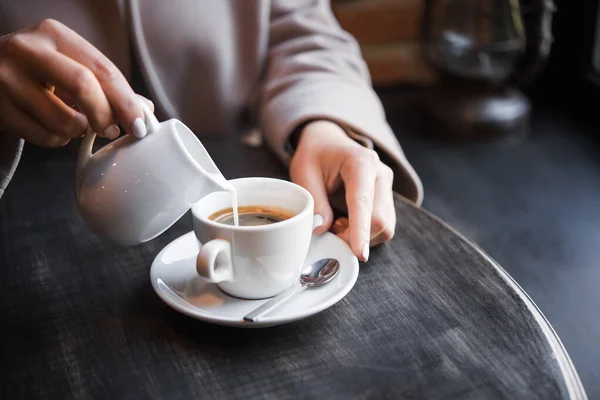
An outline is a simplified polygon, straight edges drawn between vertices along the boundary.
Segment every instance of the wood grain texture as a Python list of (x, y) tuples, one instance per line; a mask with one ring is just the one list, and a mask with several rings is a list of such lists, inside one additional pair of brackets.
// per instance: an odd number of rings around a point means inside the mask
[(404, 84), (429, 85), (435, 83), (437, 76), (423, 55), (421, 47), (418, 43), (396, 43), (383, 46), (370, 46), (366, 45), (361, 48), (363, 57), (367, 63), (373, 84), (380, 87), (395, 85), (400, 83)]
[(332, 1), (332, 10), (341, 26), (355, 37), (361, 44), (370, 45), (388, 44), (395, 42), (412, 42), (418, 40), (420, 32), (420, 26), (423, 4), (423, 0), (354, 0), (352, 1)]
[(590, 399), (600, 398), (600, 349), (597, 339), (600, 335), (600, 320), (598, 312), (600, 301), (600, 270), (598, 262), (600, 258), (600, 209), (597, 202), (600, 197), (600, 123), (592, 108), (581, 108), (582, 102), (576, 103), (577, 115), (572, 115), (567, 110), (574, 102), (574, 96), (564, 96), (559, 102), (551, 103), (548, 97), (555, 96), (553, 81), (547, 80), (531, 98), (533, 109), (530, 132), (526, 135), (478, 143), (458, 143), (441, 139), (444, 135), (443, 127), (434, 126), (424, 119), (418, 107), (423, 90), (380, 90), (389, 120), (399, 138), (408, 157), (423, 181), (425, 192), (424, 206), (476, 242), (506, 269), (535, 301), (557, 332), (571, 357)]
[(378, 86), (387, 86), (400, 83), (406, 84), (429, 85), (436, 81), (436, 74), (430, 66), (422, 53), (420, 43), (420, 26), (424, 4), (423, 0), (355, 0), (351, 1), (332, 1), (332, 9), (342, 28), (349, 32), (359, 42), (363, 56), (369, 68), (373, 83)]
[[(391, 243), (373, 249), (370, 262), (362, 265), (358, 281), (349, 295), (333, 307), (309, 319), (276, 328), (252, 331), (208, 325), (176, 313), (154, 295), (148, 277), (150, 265), (157, 252), (173, 239), (192, 229), (189, 214), (156, 240), (131, 248), (119, 248), (99, 241), (79, 219), (74, 202), (74, 156), (67, 150), (43, 151), (28, 147), (12, 184), (0, 202), (0, 311), (5, 349), (0, 381), (6, 398), (309, 398), (372, 399), (524, 398), (533, 399), (584, 398), (568, 359), (550, 328), (514, 284), (491, 260), (441, 221), (403, 201), (395, 201), (398, 215), (397, 235)], [(225, 141), (204, 143), (227, 177), (258, 176), (286, 177), (285, 171), (265, 149), (241, 147), (234, 136)]]

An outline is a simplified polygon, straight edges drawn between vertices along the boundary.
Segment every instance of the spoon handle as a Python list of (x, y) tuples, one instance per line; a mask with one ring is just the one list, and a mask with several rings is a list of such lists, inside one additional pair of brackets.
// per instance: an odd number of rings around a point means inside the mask
[(305, 289), (309, 285), (305, 285), (299, 282), (297, 282), (289, 288), (283, 292), (276, 296), (272, 298), (242, 318), (246, 321), (251, 322), (257, 322), (258, 319), (285, 302), (291, 298), (291, 297)]

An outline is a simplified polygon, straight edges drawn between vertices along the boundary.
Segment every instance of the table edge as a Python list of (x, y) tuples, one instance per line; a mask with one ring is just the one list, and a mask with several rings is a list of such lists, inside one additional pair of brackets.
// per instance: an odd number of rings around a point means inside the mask
[(514, 279), (511, 275), (478, 245), (473, 241), (431, 212), (400, 195), (394, 192), (394, 198), (413, 208), (455, 234), (487, 260), (497, 271), (502, 279), (503, 278), (520, 297), (534, 317), (544, 334), (553, 351), (560, 369), (562, 373), (571, 399), (588, 400), (587, 395), (579, 376), (569, 355), (561, 340), (548, 320), (536, 304), (527, 293)]

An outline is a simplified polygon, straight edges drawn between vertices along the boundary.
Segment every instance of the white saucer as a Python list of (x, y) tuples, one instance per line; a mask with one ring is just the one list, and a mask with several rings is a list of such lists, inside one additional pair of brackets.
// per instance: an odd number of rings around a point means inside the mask
[(173, 241), (160, 252), (152, 263), (150, 274), (152, 285), (155, 291), (164, 302), (177, 311), (197, 319), (216, 324), (247, 328), (269, 327), (291, 322), (311, 316), (332, 306), (350, 292), (357, 279), (359, 270), (358, 261), (346, 243), (331, 233), (326, 233), (319, 237), (313, 237), (305, 265), (322, 258), (336, 258), (340, 263), (340, 272), (330, 283), (318, 288), (308, 288), (291, 299), (257, 322), (245, 322), (242, 317), (268, 300), (245, 300), (229, 296), (220, 290), (216, 285), (203, 280), (196, 274), (195, 263), (199, 248), (198, 242), (193, 232), (189, 232)]

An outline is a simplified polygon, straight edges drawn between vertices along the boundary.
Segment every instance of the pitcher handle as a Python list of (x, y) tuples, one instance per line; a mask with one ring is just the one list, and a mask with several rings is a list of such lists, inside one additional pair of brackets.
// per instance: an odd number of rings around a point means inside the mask
[[(78, 175), (85, 167), (92, 157), (92, 150), (96, 135), (89, 126), (82, 140), (79, 151), (76, 169)], [(159, 122), (146, 102), (138, 96), (138, 99), (141, 105), (144, 115), (144, 117), (148, 133), (156, 132), (159, 128)]]
[(92, 158), (92, 151), (94, 142), (96, 135), (90, 127), (88, 127), (80, 145), (76, 168), (77, 176), (81, 172)]
[(159, 130), (159, 122), (152, 111), (149, 106), (145, 101), (138, 97), (138, 99), (142, 107), (147, 130), (147, 133), (155, 132)]

